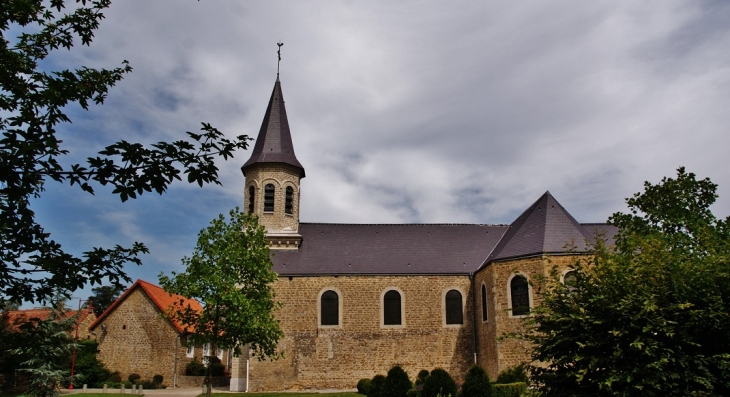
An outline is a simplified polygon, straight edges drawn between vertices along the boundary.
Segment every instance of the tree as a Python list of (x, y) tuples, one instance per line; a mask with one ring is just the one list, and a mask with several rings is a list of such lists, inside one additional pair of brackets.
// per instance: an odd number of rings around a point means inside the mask
[[(210, 355), (214, 357), (217, 348), (233, 348), (236, 355), (240, 354), (240, 347), (249, 345), (249, 351), (260, 359), (278, 357), (277, 345), (283, 334), (273, 313), (280, 305), (274, 299), (273, 283), (278, 276), (272, 269), (265, 229), (253, 214), (245, 214), (237, 208), (230, 211), (228, 221), (222, 214), (211, 222), (210, 226), (200, 231), (196, 246), (191, 257), (185, 257), (182, 261), (186, 268), (184, 273), (172, 273), (172, 277), (160, 274), (160, 284), (168, 292), (201, 302), (204, 310), (197, 311), (180, 301), (167, 315), (191, 329), (189, 342), (197, 345), (211, 343)], [(205, 378), (208, 397), (211, 392), (210, 365)]]
[(557, 274), (545, 284), (542, 304), (528, 321), (532, 331), (528, 336), (535, 344), (533, 359), (543, 362), (546, 366), (533, 366), (530, 370), (542, 396), (597, 395), (685, 396), (690, 395), (730, 395), (730, 338), (730, 218), (718, 220), (709, 209), (716, 198), (716, 185), (708, 179), (697, 180), (695, 175), (679, 167), (676, 179), (664, 178), (657, 186), (645, 181), (645, 190), (626, 200), (630, 212), (613, 214), (608, 220), (619, 228), (614, 250), (599, 240), (590, 257), (575, 262), (576, 277), (573, 285), (566, 287), (557, 281)]
[(63, 300), (55, 302), (48, 317), (44, 319), (33, 318), (18, 324), (18, 329), (11, 339), (11, 344), (15, 347), (9, 352), (19, 363), (18, 370), (27, 374), (29, 382), (28, 394), (37, 397), (54, 397), (59, 395), (59, 388), (63, 381), (68, 381), (68, 360), (76, 345), (71, 334), (76, 325), (79, 313), (69, 316)]
[[(156, 143), (148, 147), (125, 141), (110, 144), (83, 164), (63, 164), (62, 160), (69, 152), (57, 135), (57, 127), (72, 120), (64, 113), (74, 104), (88, 111), (90, 104), (102, 104), (110, 88), (132, 70), (126, 61), (115, 69), (96, 69), (80, 66), (74, 70), (45, 71), (54, 66), (47, 57), (59, 50), (71, 50), (76, 44), (90, 45), (110, 0), (79, 0), (65, 13), (65, 0), (0, 1), (0, 132), (0, 261), (0, 300), (47, 303), (58, 290), (68, 297), (75, 290), (89, 283), (96, 284), (106, 279), (117, 287), (130, 280), (122, 270), (126, 263), (140, 264), (139, 254), (149, 252), (142, 243), (134, 243), (132, 247), (94, 248), (78, 257), (65, 252), (36, 221), (30, 202), (43, 194), (45, 183), (52, 181), (79, 186), (84, 192), (95, 193), (91, 184), (112, 185), (122, 201), (153, 191), (162, 194), (175, 179), (180, 180), (183, 173), (189, 182), (219, 184), (215, 158), (228, 159), (238, 149), (246, 149), (249, 138), (245, 135), (231, 141), (209, 124), (203, 123), (200, 133), (188, 132), (186, 140)], [(19, 32), (19, 37), (5, 37)]]
[(94, 312), (97, 317), (101, 315), (120, 295), (125, 289), (118, 286), (100, 286), (92, 288), (92, 295), (88, 297), (84, 307), (92, 306)]

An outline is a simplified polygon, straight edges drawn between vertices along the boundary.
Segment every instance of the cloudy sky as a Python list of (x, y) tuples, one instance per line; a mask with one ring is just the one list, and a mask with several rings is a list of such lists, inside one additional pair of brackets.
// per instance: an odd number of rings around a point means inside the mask
[[(48, 67), (117, 67), (126, 58), (135, 70), (112, 90), (105, 104), (86, 112), (68, 108), (74, 122), (61, 132), (73, 159), (86, 157), (119, 139), (148, 143), (177, 139), (208, 121), (231, 137), (242, 134), (257, 135), (276, 76), (276, 43), (282, 41), (281, 81), (296, 153), (307, 174), (301, 185), (301, 221), (345, 223), (508, 223), (548, 189), (580, 222), (603, 222), (613, 212), (625, 209), (624, 198), (642, 189), (643, 181), (657, 182), (680, 166), (720, 184), (716, 215), (730, 215), (730, 50), (730, 1), (523, 1), (519, 2), (435, 1), (172, 1), (122, 0), (109, 9), (91, 47), (57, 52)], [(93, 247), (142, 241), (152, 250), (141, 267), (128, 267), (129, 276), (156, 282), (159, 272), (181, 271), (180, 258), (192, 252), (198, 231), (217, 215), (243, 203), (243, 178), (240, 168), (251, 152), (239, 152), (233, 160), (220, 164), (222, 187), (175, 184), (165, 196), (150, 194), (123, 204), (105, 188), (97, 188), (96, 197), (49, 181), (46, 194), (34, 204), (39, 220), (68, 251), (78, 254)], [(74, 294), (85, 299), (89, 289)]]

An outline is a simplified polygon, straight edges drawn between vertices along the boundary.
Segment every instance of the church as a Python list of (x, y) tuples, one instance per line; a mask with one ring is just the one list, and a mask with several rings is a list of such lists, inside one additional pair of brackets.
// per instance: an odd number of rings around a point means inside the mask
[[(275, 271), (280, 275), (274, 286), (276, 297), (282, 304), (277, 316), (285, 336), (279, 343), (285, 357), (275, 361), (259, 361), (244, 354), (232, 362), (230, 391), (310, 390), (354, 388), (359, 379), (386, 373), (394, 364), (400, 364), (413, 380), (421, 369), (443, 368), (459, 381), (474, 363), (481, 365), (493, 380), (504, 369), (529, 360), (528, 347), (519, 340), (500, 337), (519, 328), (521, 322), (539, 302), (539, 296), (530, 282), (538, 276), (547, 275), (555, 266), (565, 278), (577, 256), (587, 253), (587, 245), (598, 233), (609, 237), (615, 235), (615, 228), (607, 224), (579, 222), (547, 191), (509, 225), (469, 224), (336, 224), (300, 222), (300, 184), (306, 173), (295, 154), (280, 81), (278, 76), (251, 157), (241, 168), (245, 178), (243, 209), (255, 214), (266, 229)], [(575, 248), (566, 253), (567, 244)]]

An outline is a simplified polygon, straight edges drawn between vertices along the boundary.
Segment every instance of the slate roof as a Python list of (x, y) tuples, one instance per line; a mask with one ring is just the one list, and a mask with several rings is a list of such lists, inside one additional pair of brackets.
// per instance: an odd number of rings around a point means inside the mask
[[(158, 310), (163, 313), (175, 303), (183, 299), (183, 305), (190, 305), (191, 309), (199, 310), (203, 309), (199, 302), (193, 299), (188, 299), (182, 296), (174, 294), (170, 294), (166, 292), (160, 287), (139, 279), (132, 285), (113, 303), (89, 326), (90, 331), (98, 325), (125, 300), (128, 295), (137, 288), (140, 288), (150, 299), (156, 306)], [(176, 321), (170, 321), (177, 331), (181, 333), (187, 330), (183, 325)]]
[(585, 252), (587, 248), (586, 241), (593, 238), (592, 234), (572, 217), (548, 191), (544, 194), (515, 220), (510, 226), (504, 237), (490, 255), (488, 262), (545, 253), (557, 254), (566, 252), (567, 244), (574, 244), (574, 252)]
[(375, 274), (409, 275), (422, 274), (469, 274), (478, 269), (507, 229), (507, 225), (453, 224), (337, 224), (301, 223), (298, 231), (303, 237), (303, 242), (297, 251), (273, 250), (274, 270), (282, 276), (309, 275), (342, 275)]
[(247, 162), (241, 168), (245, 176), (246, 170), (253, 165), (261, 163), (275, 163), (286, 164), (299, 169), (301, 179), (306, 175), (303, 167), (296, 158), (290, 132), (280, 81), (277, 79), (251, 156)]
[(429, 275), (470, 274), (495, 261), (545, 254), (561, 255), (566, 253), (566, 244), (572, 241), (575, 245), (575, 252), (587, 252), (586, 242), (595, 238), (596, 232), (603, 233), (608, 239), (607, 243), (611, 246), (617, 228), (606, 224), (591, 223), (583, 224), (577, 222), (547, 191), (510, 225), (458, 224), (344, 224), (300, 223), (298, 232), (304, 239), (298, 250), (272, 250), (273, 269), (282, 276), (329, 275)]

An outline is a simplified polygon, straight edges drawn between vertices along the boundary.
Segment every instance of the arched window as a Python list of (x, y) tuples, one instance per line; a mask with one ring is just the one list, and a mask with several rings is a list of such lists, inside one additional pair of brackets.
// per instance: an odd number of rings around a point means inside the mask
[(446, 319), (446, 324), (463, 324), (462, 295), (459, 291), (455, 290), (451, 290), (446, 293), (445, 299)]
[(285, 213), (288, 214), (292, 214), (293, 210), (293, 188), (289, 186), (287, 186), (285, 192), (286, 192), (285, 199)]
[(383, 321), (384, 325), (402, 325), (401, 308), (401, 296), (399, 292), (394, 290), (389, 290), (391, 291), (386, 292), (383, 299)]
[(530, 313), (529, 294), (529, 286), (525, 277), (521, 276), (515, 276), (511, 281), (510, 286), (512, 314), (513, 316), (526, 315)]
[(569, 271), (563, 275), (563, 282), (565, 286), (572, 290), (576, 287), (577, 277), (577, 275), (575, 271)]
[(268, 184), (265, 186), (264, 199), (264, 212), (274, 212), (274, 206), (275, 188), (273, 184)]
[(255, 208), (255, 188), (254, 186), (250, 186), (248, 192), (249, 200), (248, 211), (249, 213), (253, 213)]
[(482, 318), (483, 322), (488, 320), (487, 301), (487, 292), (486, 287), (483, 283), (481, 289), (481, 299), (482, 309), (481, 307), (482, 314)]
[(321, 294), (320, 311), (321, 325), (331, 326), (334, 325), (339, 325), (339, 299), (338, 295), (335, 291), (329, 290)]

